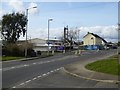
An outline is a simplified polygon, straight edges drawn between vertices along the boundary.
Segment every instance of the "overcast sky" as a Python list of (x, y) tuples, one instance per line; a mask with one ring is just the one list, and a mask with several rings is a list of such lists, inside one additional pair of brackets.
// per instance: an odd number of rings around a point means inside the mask
[[(14, 11), (16, 12), (20, 12), (25, 13), (26, 9), (35, 6), (37, 6), (37, 9), (33, 9), (29, 10), (29, 14), (28, 21), (29, 19), (28, 28), (28, 38), (47, 38), (47, 23), (49, 18), (53, 18), (53, 20), (54, 21), (50, 22), (50, 38), (59, 37), (63, 32), (63, 30), (64, 26), (68, 25), (69, 29), (71, 28), (75, 28), (77, 27), (80, 31), (80, 39), (81, 41), (83, 37), (88, 31), (93, 33), (97, 34), (102, 37), (106, 40), (108, 41), (117, 42), (118, 38), (117, 26), (118, 20), (118, 2), (24, 2), (21, 0), (10, 0), (8, 1), (4, 0), (7, 2), (2, 2), (2, 8), (0, 8), (0, 20), (2, 16), (2, 15), (8, 13), (10, 13)], [(26, 39), (22, 37), (21, 37), (20, 39)]]

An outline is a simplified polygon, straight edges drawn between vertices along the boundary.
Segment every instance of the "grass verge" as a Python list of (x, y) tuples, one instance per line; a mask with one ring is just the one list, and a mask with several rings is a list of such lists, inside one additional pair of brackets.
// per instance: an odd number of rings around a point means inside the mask
[(0, 57), (2, 61), (6, 61), (13, 60), (22, 59), (24, 57), (19, 57), (7, 56), (2, 56), (4, 57)]
[(90, 70), (91, 70), (104, 73), (115, 75), (119, 75), (120, 77), (120, 64), (118, 62), (118, 55), (116, 55), (111, 57), (110, 57), (106, 59), (98, 61), (91, 63), (88, 64), (84, 67), (86, 68)]

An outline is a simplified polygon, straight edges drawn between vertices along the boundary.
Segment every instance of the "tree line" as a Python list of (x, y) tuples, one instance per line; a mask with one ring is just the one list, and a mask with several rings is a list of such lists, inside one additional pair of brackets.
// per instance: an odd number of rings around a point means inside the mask
[[(25, 48), (25, 43), (18, 44), (17, 40), (18, 41), (21, 35), (22, 36), (24, 37), (26, 33), (27, 18), (26, 15), (18, 12), (16, 13), (14, 12), (10, 14), (6, 14), (2, 16), (2, 20), (0, 22), (1, 26), (2, 26), (0, 31), (1, 31), (2, 38), (2, 42), (3, 46), (2, 47), (2, 51), (3, 55), (10, 56), (24, 56)], [(32, 51), (33, 52), (32, 46), (33, 45), (27, 42), (28, 51), (28, 55), (31, 56)]]

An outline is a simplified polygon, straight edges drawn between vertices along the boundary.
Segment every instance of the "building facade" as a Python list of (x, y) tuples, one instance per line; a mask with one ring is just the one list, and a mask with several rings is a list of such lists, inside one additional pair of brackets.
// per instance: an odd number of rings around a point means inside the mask
[(107, 42), (101, 37), (96, 34), (91, 33), (87, 32), (89, 33), (83, 37), (83, 41), (84, 45), (105, 45)]
[[(36, 38), (30, 40), (28, 40), (30, 41), (28, 42), (33, 44), (33, 49), (36, 51), (34, 52), (41, 51), (48, 51), (48, 40)], [(52, 50), (58, 49), (57, 48), (63, 44), (61, 40), (57, 39), (50, 39), (49, 42), (49, 48), (50, 52)]]
[(83, 44), (85, 47), (85, 49), (90, 50), (104, 49), (104, 48), (107, 43), (107, 41), (106, 41), (101, 37), (96, 34), (95, 34), (88, 32), (83, 38)]

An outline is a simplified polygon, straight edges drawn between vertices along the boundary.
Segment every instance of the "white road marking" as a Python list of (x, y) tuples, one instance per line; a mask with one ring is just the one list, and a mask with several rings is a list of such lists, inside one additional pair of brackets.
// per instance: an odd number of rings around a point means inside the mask
[(16, 88), (16, 86), (11, 87), (14, 88)]
[(37, 76), (39, 78), (43, 76)]
[(37, 78), (36, 77), (31, 80), (36, 80)]
[(46, 61), (46, 63), (49, 63), (51, 61)]
[[(33, 65), (34, 64), (41, 64), (48, 63), (52, 62), (66, 60), (64, 59), (70, 58), (70, 56), (66, 56), (66, 57), (53, 60), (40, 62), (33, 63), (29, 65), (25, 64), (26, 65), (15, 66), (15, 68), (12, 67), (11, 69), (11, 67), (3, 68), (3, 71), (11, 70), (14, 69), (21, 68)], [(73, 57), (72, 55), (71, 57)], [(7, 61), (6, 60), (6, 62), (7, 62)], [(55, 69), (55, 71), (56, 71), (56, 70)]]
[(29, 80), (24, 83), (27, 83), (31, 81), (32, 80)]
[(55, 70), (61, 70), (59, 68)]
[(50, 71), (45, 74), (45, 73), (36, 77), (32, 78), (34, 79), (28, 80), (16, 86), (15, 86), (11, 88), (16, 88), (23, 85), (35, 80), (39, 78), (41, 78), (50, 74), (61, 69), (62, 68), (64, 67), (60, 67), (60, 68)]
[(19, 85), (24, 85), (26, 83), (22, 83)]
[(46, 74), (41, 75), (44, 76), (46, 76)]
[(50, 71), (51, 73), (55, 71)]
[(23, 65), (26, 66), (30, 66), (28, 65)]
[(32, 63), (35, 64), (37, 63)]
[(11, 67), (11, 69), (14, 69), (16, 67)]
[(53, 71), (56, 72), (58, 70), (56, 69)]

